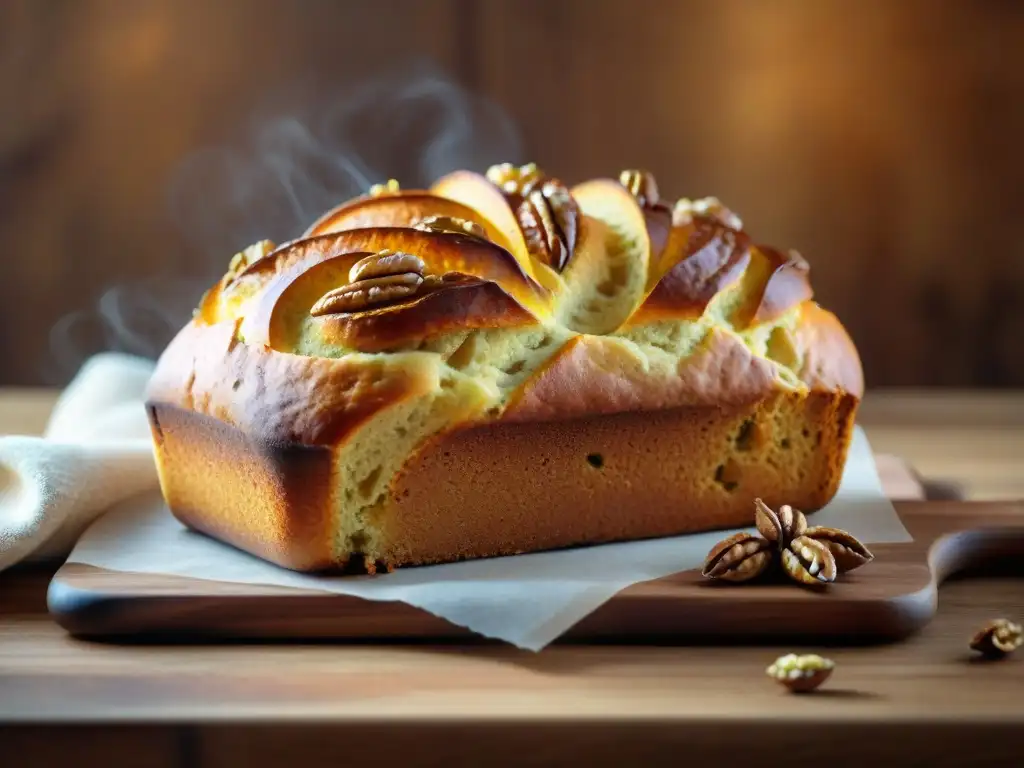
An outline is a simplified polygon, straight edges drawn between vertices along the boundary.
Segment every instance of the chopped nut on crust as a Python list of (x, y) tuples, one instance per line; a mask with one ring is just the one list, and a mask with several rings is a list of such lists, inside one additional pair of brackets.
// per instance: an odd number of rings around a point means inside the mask
[(487, 239), (486, 231), (481, 225), (473, 221), (449, 216), (434, 215), (426, 217), (416, 222), (413, 228), (421, 231), (447, 233), (467, 235), (481, 239)]
[(416, 295), (424, 282), (425, 263), (414, 254), (383, 250), (360, 259), (352, 266), (349, 273), (349, 283), (328, 292), (317, 301), (310, 310), (311, 316), (318, 316), (358, 311), (376, 306), (391, 304)]
[(693, 216), (702, 216), (714, 218), (731, 229), (742, 230), (743, 223), (739, 216), (726, 207), (715, 196), (701, 199), (693, 200), (683, 198), (677, 201), (673, 208), (673, 225), (678, 226), (685, 226), (692, 221)]
[(486, 172), (486, 177), (508, 195), (523, 194), (523, 190), (542, 179), (544, 175), (535, 163), (530, 163), (520, 166), (516, 166), (510, 163), (503, 163), (490, 166)]
[(629, 169), (621, 172), (619, 178), (620, 183), (627, 188), (641, 206), (654, 206), (661, 200), (656, 180), (651, 172), (640, 169)]
[(394, 179), (390, 179), (384, 183), (378, 183), (371, 186), (369, 190), (369, 195), (373, 197), (377, 197), (389, 194), (398, 194), (401, 190), (400, 185), (398, 181)]
[(559, 272), (563, 270), (571, 258), (575, 249), (581, 215), (579, 207), (566, 186), (556, 179), (548, 179), (523, 191), (524, 196), (516, 211), (516, 216), (530, 252)]

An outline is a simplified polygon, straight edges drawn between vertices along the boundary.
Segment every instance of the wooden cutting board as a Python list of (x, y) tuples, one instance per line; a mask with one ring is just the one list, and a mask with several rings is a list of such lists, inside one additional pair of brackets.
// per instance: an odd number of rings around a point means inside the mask
[[(936, 611), (939, 584), (953, 573), (971, 567), (1007, 562), (1024, 563), (1024, 503), (967, 503), (956, 500), (924, 500), (925, 490), (909, 468), (890, 457), (879, 457), (879, 468), (886, 488), (914, 542), (871, 546), (876, 561), (846, 576), (822, 593), (787, 584), (733, 585), (707, 581), (695, 570), (629, 587), (582, 620), (563, 637), (564, 642), (751, 642), (793, 639), (849, 643), (888, 641), (904, 638), (927, 624)], [(356, 641), (465, 641), (479, 638), (468, 631), (406, 604), (366, 601), (354, 597), (288, 588), (204, 581), (178, 577), (109, 571), (79, 564), (66, 564), (55, 575), (48, 593), (49, 608), (56, 621), (74, 635), (96, 639), (182, 641), (219, 639), (278, 640), (326, 639)]]

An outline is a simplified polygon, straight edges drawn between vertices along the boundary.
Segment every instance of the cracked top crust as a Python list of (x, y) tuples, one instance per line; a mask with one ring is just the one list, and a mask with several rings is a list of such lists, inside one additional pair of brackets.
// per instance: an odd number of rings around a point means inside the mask
[(664, 200), (652, 173), (635, 170), (569, 187), (536, 167), (501, 165), (482, 175), (462, 170), (444, 177), (426, 190), (404, 190), (394, 181), (326, 212), (298, 238), (278, 247), (264, 240), (237, 254), (158, 362), (147, 399), (203, 414), (273, 444), (338, 445), (371, 423), (380, 412), (421, 400), (447, 402), (457, 393), (449, 418), (432, 421), (435, 432), (474, 422), (556, 420), (631, 411), (753, 402), (779, 392), (828, 391), (862, 397), (864, 384), (858, 353), (838, 318), (814, 303), (809, 264), (801, 255), (758, 244), (735, 214), (716, 200)]

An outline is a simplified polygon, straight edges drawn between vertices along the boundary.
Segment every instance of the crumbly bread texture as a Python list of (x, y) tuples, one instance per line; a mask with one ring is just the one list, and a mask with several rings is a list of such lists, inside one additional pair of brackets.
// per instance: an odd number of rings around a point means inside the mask
[(634, 171), (569, 187), (534, 166), (501, 165), (482, 175), (460, 170), (426, 190), (404, 190), (392, 182), (324, 214), (300, 238), (279, 247), (263, 241), (237, 255), (159, 360), (146, 397), (162, 490), (171, 510), (184, 524), (290, 569), (368, 571), (703, 531), (748, 524), (753, 498), (813, 511), (827, 504), (838, 488), (864, 383), (858, 353), (839, 320), (814, 302), (806, 260), (756, 243), (733, 213), (713, 199), (663, 201), (651, 173)]

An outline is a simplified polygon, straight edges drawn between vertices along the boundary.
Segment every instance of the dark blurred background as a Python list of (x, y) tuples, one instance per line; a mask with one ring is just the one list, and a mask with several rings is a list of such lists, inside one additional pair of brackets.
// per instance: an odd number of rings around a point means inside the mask
[(668, 195), (716, 195), (737, 212), (759, 240), (800, 250), (809, 259), (818, 299), (844, 319), (863, 353), (869, 385), (1024, 386), (1024, 3), (1013, 0), (380, 0), (0, 0), (0, 384), (63, 384), (89, 353), (108, 347), (155, 356), (235, 250), (258, 238), (289, 239), (329, 205), (391, 175), (411, 186), (458, 166), (482, 169), (491, 162), (533, 160), (570, 182), (635, 166), (651, 168)]

